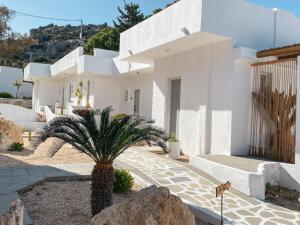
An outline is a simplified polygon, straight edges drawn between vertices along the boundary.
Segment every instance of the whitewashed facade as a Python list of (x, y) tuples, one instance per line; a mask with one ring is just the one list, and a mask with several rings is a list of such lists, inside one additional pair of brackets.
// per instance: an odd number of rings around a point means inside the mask
[[(120, 52), (95, 49), (93, 57), (85, 55), (80, 47), (52, 65), (31, 63), (24, 70), (26, 80), (34, 81), (33, 94), (33, 105), (35, 110), (39, 110), (39, 106), (50, 106), (54, 112), (56, 102), (63, 103), (63, 107), (66, 111), (69, 105), (77, 105), (77, 100), (73, 93), (81, 80), (84, 85), (84, 94), (81, 105), (89, 104), (95, 109), (102, 109), (109, 105), (114, 105), (116, 113), (137, 113), (143, 116), (153, 118), (158, 125), (170, 132), (175, 132), (180, 141), (182, 151), (192, 157), (203, 154), (247, 155), (249, 146), (249, 130), (251, 91), (251, 63), (256, 62), (256, 51), (263, 49), (300, 42), (300, 20), (291, 13), (283, 10), (273, 11), (242, 0), (182, 0), (126, 31), (121, 34), (120, 47)], [(293, 169), (284, 170), (296, 179), (292, 187), (300, 190), (300, 177), (295, 177), (295, 171), (300, 165), (299, 156), (297, 156), (296, 165), (289, 165)]]

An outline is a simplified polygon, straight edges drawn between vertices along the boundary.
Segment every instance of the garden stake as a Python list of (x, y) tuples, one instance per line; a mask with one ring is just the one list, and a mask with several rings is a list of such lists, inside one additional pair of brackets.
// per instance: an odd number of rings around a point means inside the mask
[(224, 224), (223, 219), (223, 198), (224, 192), (230, 188), (231, 184), (228, 180), (227, 183), (221, 185), (217, 187), (216, 188), (216, 197), (217, 199), (220, 195), (221, 197), (221, 225), (223, 225)]

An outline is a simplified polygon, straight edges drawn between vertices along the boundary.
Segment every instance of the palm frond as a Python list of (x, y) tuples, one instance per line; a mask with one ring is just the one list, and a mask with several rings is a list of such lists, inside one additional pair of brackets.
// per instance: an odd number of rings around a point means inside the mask
[(37, 146), (48, 138), (53, 137), (59, 138), (91, 157), (97, 162), (102, 163), (112, 163), (115, 158), (117, 157), (130, 147), (141, 141), (145, 141), (149, 144), (154, 144), (160, 146), (165, 150), (167, 138), (164, 131), (164, 130), (154, 125), (154, 120), (146, 119), (140, 117), (128, 115), (112, 118), (110, 114), (112, 110), (112, 107), (107, 107), (101, 112), (100, 127), (97, 127), (93, 111), (90, 111), (81, 115), (74, 116), (58, 117), (54, 119), (44, 128), (38, 132), (34, 142), (35, 146)]

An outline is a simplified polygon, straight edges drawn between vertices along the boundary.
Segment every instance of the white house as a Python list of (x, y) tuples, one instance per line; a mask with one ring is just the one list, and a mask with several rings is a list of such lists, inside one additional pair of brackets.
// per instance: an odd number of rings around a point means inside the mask
[[(13, 84), (17, 81), (15, 80), (23, 81), (23, 71), (22, 69), (14, 68), (10, 67), (0, 66), (0, 93), (5, 92), (9, 93), (14, 96), (16, 95), (17, 88)], [(32, 97), (32, 83), (24, 82), (22, 82), (22, 86), (20, 88), (18, 97), (24, 97), (28, 98)]]
[[(93, 56), (85, 55), (80, 47), (52, 65), (31, 63), (24, 69), (25, 79), (34, 82), (33, 93), (33, 108), (38, 111), (41, 106), (50, 106), (55, 113), (67, 112), (70, 105), (78, 105), (75, 93), (81, 82), (83, 98), (80, 105), (90, 105), (95, 109), (113, 105), (118, 113), (136, 113), (142, 116), (153, 118), (157, 124), (170, 133), (175, 133), (180, 141), (182, 152), (191, 157), (190, 163), (221, 180), (231, 179), (235, 187), (244, 192), (260, 198), (264, 196), (264, 186), (266, 182), (274, 181), (288, 187), (300, 190), (300, 175), (295, 172), (300, 166), (300, 149), (296, 148), (296, 164), (280, 167), (279, 163), (274, 164), (278, 173), (260, 173), (244, 171), (233, 168), (233, 172), (224, 165), (203, 159), (198, 155), (248, 155), (250, 143), (252, 72), (251, 64), (257, 61), (256, 51), (300, 42), (300, 20), (291, 13), (283, 10), (270, 10), (242, 0), (182, 0), (122, 33), (120, 40), (120, 52), (95, 49)], [(282, 182), (279, 173), (283, 170), (290, 175), (289, 181)], [(296, 137), (296, 146), (299, 146), (300, 138)], [(255, 187), (260, 187), (259, 193), (254, 192)], [(227, 171), (228, 177), (221, 173)], [(207, 165), (206, 170), (200, 163)], [(239, 178), (244, 176), (245, 180)]]

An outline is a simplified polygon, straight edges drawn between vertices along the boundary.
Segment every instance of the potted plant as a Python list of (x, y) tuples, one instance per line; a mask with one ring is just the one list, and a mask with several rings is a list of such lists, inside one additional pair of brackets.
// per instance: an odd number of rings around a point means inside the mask
[(177, 139), (175, 134), (171, 134), (171, 135), (168, 141), (168, 148), (169, 156), (174, 159), (178, 159), (180, 156), (180, 143), (178, 139)]
[(84, 88), (83, 81), (80, 81), (77, 88), (76, 87), (75, 95), (77, 98), (77, 105), (80, 106), (81, 104), (81, 100), (82, 102)]

